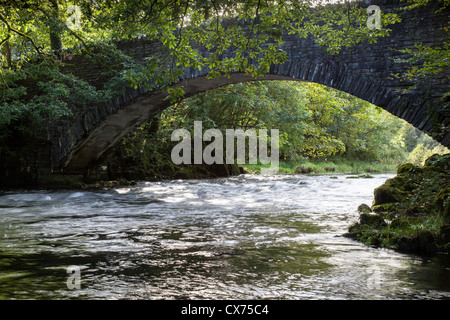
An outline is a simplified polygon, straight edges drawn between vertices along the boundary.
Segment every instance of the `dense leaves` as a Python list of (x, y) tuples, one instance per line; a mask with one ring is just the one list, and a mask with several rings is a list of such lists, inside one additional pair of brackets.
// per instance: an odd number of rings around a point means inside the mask
[[(442, 44), (432, 46), (424, 44), (420, 42), (416, 43), (413, 48), (407, 48), (399, 50), (402, 54), (402, 58), (396, 59), (395, 62), (406, 64), (410, 67), (402, 74), (395, 74), (396, 77), (408, 83), (413, 84), (406, 90), (412, 90), (426, 86), (430, 79), (442, 76), (450, 79), (450, 43), (445, 40)], [(410, 5), (405, 8), (411, 10), (429, 4), (432, 0), (404, 0)], [(436, 12), (441, 12), (450, 9), (450, 0), (441, 0), (439, 1), (433, 1), (437, 8)], [(450, 91), (446, 91), (441, 97), (443, 108), (449, 108), (450, 104)], [(448, 33), (450, 29), (449, 25), (442, 25), (442, 30)]]
[(226, 129), (280, 129), (280, 152), (281, 160), (294, 162), (309, 159), (333, 159), (337, 157), (355, 160), (372, 161), (391, 165), (410, 161), (420, 165), (430, 153), (444, 153), (448, 150), (407, 123), (368, 103), (348, 94), (318, 84), (289, 81), (264, 81), (243, 83), (228, 86), (202, 93), (178, 103), (167, 109), (159, 116), (123, 140), (121, 146), (115, 150), (110, 159), (117, 171), (138, 173), (143, 177), (165, 173), (173, 174), (179, 168), (173, 168), (170, 156), (171, 150), (176, 143), (171, 141), (171, 133), (177, 129), (186, 129), (193, 134), (194, 121), (202, 121), (203, 131), (212, 128), (221, 130), (225, 138)]
[[(366, 23), (368, 15), (365, 9), (352, 2), (331, 6), (324, 6), (330, 1), (262, 1), (258, 0), (242, 1), (217, 0), (213, 1), (189, 1), (185, 0), (143, 1), (130, 0), (122, 1), (103, 1), (99, 2), (84, 0), (34, 0), (30, 1), (1, 1), (2, 11), (0, 15), (0, 42), (3, 48), (3, 64), (11, 68), (16, 66), (15, 58), (26, 59), (31, 53), (44, 54), (50, 50), (57, 52), (64, 48), (71, 48), (81, 45), (87, 48), (94, 42), (143, 36), (160, 41), (171, 54), (172, 60), (167, 62), (175, 73), (178, 68), (192, 67), (197, 68), (209, 68), (211, 77), (234, 71), (240, 71), (255, 75), (261, 75), (268, 71), (270, 64), (284, 62), (287, 56), (280, 48), (283, 32), (287, 31), (302, 37), (313, 35), (319, 44), (325, 47), (329, 52), (336, 53), (342, 48), (367, 40), (374, 43), (378, 37), (387, 35), (389, 31), (388, 26), (400, 20), (395, 14), (383, 14), (382, 29), (368, 29)], [(199, 49), (207, 49), (209, 54), (205, 56), (201, 55)], [(269, 38), (275, 40), (274, 44), (265, 45)], [(150, 73), (158, 72), (150, 63)], [(78, 18), (78, 24), (72, 22)]]

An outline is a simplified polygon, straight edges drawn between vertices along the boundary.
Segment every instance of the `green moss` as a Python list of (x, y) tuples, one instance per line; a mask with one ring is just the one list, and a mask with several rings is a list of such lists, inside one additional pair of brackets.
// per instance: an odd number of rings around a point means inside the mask
[(408, 172), (418, 167), (410, 163), (406, 163), (398, 167), (397, 172), (397, 174), (400, 174)]
[(392, 221), (386, 224), (378, 224), (368, 219), (382, 220), (374, 215), (361, 214), (360, 222), (350, 227), (348, 235), (367, 244), (395, 249), (400, 251), (423, 254), (431, 254), (437, 252), (445, 252), (450, 253), (450, 204), (449, 165), (450, 155), (434, 155), (425, 162), (424, 167), (417, 167), (411, 164), (406, 164), (399, 167), (397, 176), (388, 180), (381, 186), (375, 189), (372, 210), (380, 216), (388, 218)]
[(400, 202), (405, 199), (401, 191), (401, 190), (386, 183), (386, 184), (383, 185), (379, 187), (374, 190), (374, 198), (373, 207), (384, 204)]
[(407, 220), (409, 219), (401, 218), (396, 218), (392, 220), (390, 224), (390, 228), (395, 229), (405, 229), (410, 227), (410, 222)]
[(396, 213), (400, 212), (400, 204), (396, 203), (384, 203), (386, 204), (376, 205), (372, 206), (372, 210), (377, 213), (393, 213), (398, 214)]
[(362, 204), (358, 206), (357, 211), (360, 213), (371, 213), (372, 211), (372, 210), (369, 206), (365, 204)]
[(362, 174), (354, 176), (348, 176), (345, 178), (349, 179), (353, 179), (368, 178), (373, 178), (373, 176), (367, 173), (366, 174)]
[(376, 214), (366, 213), (362, 213), (360, 216), (360, 224), (362, 225), (366, 225), (374, 227), (383, 227), (387, 225), (384, 219), (380, 215)]
[(305, 165), (301, 164), (303, 165), (299, 165), (295, 170), (295, 173), (298, 174), (307, 174), (312, 172), (314, 170), (309, 166)]
[(448, 223), (449, 221), (450, 223), (450, 184), (448, 185), (447, 185), (443, 188), (441, 190), (436, 196), (434, 200), (435, 200), (436, 206), (438, 211), (444, 216)]
[(425, 167), (432, 166), (439, 167), (445, 170), (450, 170), (450, 154), (440, 155), (436, 154), (434, 155), (433, 155), (426, 160), (424, 165)]
[(438, 216), (434, 216), (424, 220), (418, 219), (409, 219), (399, 218), (395, 219), (389, 224), (370, 224), (356, 223), (349, 228), (349, 233), (346, 235), (364, 243), (368, 245), (393, 249), (404, 252), (422, 254), (432, 254), (438, 252), (447, 252), (450, 247), (449, 241), (450, 235), (450, 228), (443, 231), (438, 227), (441, 222)]

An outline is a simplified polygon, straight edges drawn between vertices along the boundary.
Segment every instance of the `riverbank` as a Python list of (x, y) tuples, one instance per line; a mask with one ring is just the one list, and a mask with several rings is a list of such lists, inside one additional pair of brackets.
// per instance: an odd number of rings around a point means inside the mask
[[(132, 185), (136, 183), (135, 181), (150, 181), (173, 180), (181, 179), (185, 180), (194, 179), (207, 179), (234, 176), (244, 173), (255, 174), (260, 174), (262, 168), (271, 166), (269, 165), (253, 165), (249, 164), (239, 165), (221, 165), (217, 164), (211, 165), (175, 165), (171, 163), (166, 163), (163, 168), (165, 170), (149, 170), (145, 173), (137, 170), (123, 170), (116, 168), (111, 171), (93, 175), (90, 179), (78, 182), (73, 187), (84, 189), (106, 189)], [(337, 158), (332, 161), (321, 160), (313, 161), (315, 160), (293, 161), (289, 162), (281, 161), (279, 164), (278, 174), (283, 175), (300, 174), (323, 175), (328, 175), (332, 178), (339, 174), (351, 174), (346, 178), (370, 178), (372, 173), (394, 173), (398, 165), (394, 164), (364, 161), (352, 159)]]
[(106, 190), (123, 187), (127, 187), (136, 185), (138, 181), (160, 181), (200, 179), (207, 179), (220, 178), (239, 175), (246, 172), (243, 168), (237, 165), (220, 164), (206, 165), (175, 165), (172, 163), (167, 163), (158, 170), (148, 170), (144, 172), (140, 170), (123, 170), (115, 168), (101, 167), (91, 170), (89, 176), (81, 175), (70, 175), (49, 173), (45, 175), (41, 175), (37, 181), (22, 184), (8, 185), (0, 185), (0, 191), (31, 190)]
[[(354, 159), (348, 159), (339, 157), (329, 160), (310, 160), (306, 159), (297, 161), (280, 161), (279, 166), (278, 174), (342, 174), (365, 175), (372, 173), (394, 173), (399, 165), (395, 163), (383, 163), (375, 161), (365, 161)], [(261, 168), (268, 167), (268, 165), (262, 165), (258, 164), (256, 165), (246, 164), (242, 166), (248, 173), (258, 174), (261, 172)]]
[[(204, 179), (234, 176), (244, 173), (255, 174), (260, 174), (262, 168), (270, 166), (261, 164), (255, 165), (248, 164), (240, 165), (217, 165), (175, 165), (168, 161), (153, 166), (149, 165), (142, 169), (140, 165), (132, 166), (121, 166), (111, 160), (111, 165), (107, 167), (100, 167), (90, 171), (90, 176), (48, 174), (40, 177), (39, 182), (17, 185), (9, 185), (1, 186), (0, 190), (29, 189), (82, 189), (86, 190), (107, 189), (133, 185), (138, 181), (155, 181), (185, 179)], [(337, 157), (331, 160), (310, 160), (306, 159), (298, 161), (280, 161), (278, 174), (285, 175), (297, 174), (328, 175), (332, 178), (339, 174), (352, 175), (347, 178), (370, 178), (371, 174), (382, 173), (395, 173), (398, 164), (392, 163), (383, 163), (372, 161), (365, 161)]]
[(450, 253), (450, 154), (444, 155), (434, 155), (427, 159), (424, 165), (419, 167), (408, 163), (399, 167), (395, 177), (387, 180), (384, 184), (374, 190), (374, 200), (371, 206), (363, 204), (358, 207), (360, 214), (359, 221), (351, 226), (345, 236), (355, 239), (368, 245), (393, 249), (403, 252), (427, 255), (438, 253)]

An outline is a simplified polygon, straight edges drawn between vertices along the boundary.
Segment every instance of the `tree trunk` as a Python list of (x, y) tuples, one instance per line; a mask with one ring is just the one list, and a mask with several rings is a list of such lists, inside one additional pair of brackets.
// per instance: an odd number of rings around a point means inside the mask
[(8, 69), (10, 69), (12, 65), (11, 48), (9, 41), (10, 40), (6, 40), (3, 44), (2, 47), (2, 53), (4, 57), (5, 55), (6, 61), (6, 65), (2, 66)]
[(50, 36), (51, 50), (56, 51), (62, 51), (61, 31), (59, 17), (59, 9), (58, 5), (57, 0), (51, 0), (50, 2), (53, 8), (52, 16), (52, 20), (50, 22)]

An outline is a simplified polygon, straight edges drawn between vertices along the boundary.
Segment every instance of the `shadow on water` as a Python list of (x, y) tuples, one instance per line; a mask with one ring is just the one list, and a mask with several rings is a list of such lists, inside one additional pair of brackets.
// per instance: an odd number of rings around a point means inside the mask
[[(114, 250), (97, 252), (78, 250), (67, 252), (58, 252), (58, 248), (65, 247), (69, 244), (58, 240), (39, 242), (38, 247), (52, 246), (56, 251), (43, 251), (36, 253), (21, 253), (2, 250), (0, 257), (0, 298), (5, 299), (53, 299), (70, 298), (74, 299), (115, 297), (120, 298), (162, 298), (177, 299), (215, 297), (233, 298), (237, 294), (242, 294), (240, 287), (272, 287), (281, 286), (293, 273), (298, 276), (311, 275), (328, 267), (321, 259), (328, 255), (323, 253), (314, 244), (296, 245), (272, 244), (268, 241), (257, 245), (249, 241), (235, 245), (213, 243), (208, 236), (192, 238), (187, 242), (189, 236), (178, 230), (168, 230), (156, 237), (148, 234), (148, 230), (129, 231), (123, 236), (137, 245), (151, 246), (151, 250), (122, 252)], [(81, 267), (81, 290), (69, 290), (67, 283), (68, 277), (67, 268), (73, 265)], [(99, 234), (96, 241), (105, 242), (117, 236), (103, 234)], [(265, 290), (260, 291), (261, 298), (271, 294)], [(218, 278), (221, 283), (217, 286)]]
[[(386, 176), (363, 180), (339, 178), (294, 176), (266, 178), (241, 176), (228, 179), (143, 183), (135, 187), (104, 192), (52, 192), (11, 193), (0, 195), (0, 299), (446, 299), (450, 298), (450, 262), (448, 257), (423, 258), (368, 247), (341, 236), (358, 216), (356, 209), (361, 202), (371, 203), (373, 189), (382, 184)], [(67, 285), (69, 266), (79, 266), (81, 289), (70, 289)]]

